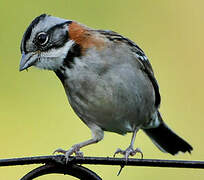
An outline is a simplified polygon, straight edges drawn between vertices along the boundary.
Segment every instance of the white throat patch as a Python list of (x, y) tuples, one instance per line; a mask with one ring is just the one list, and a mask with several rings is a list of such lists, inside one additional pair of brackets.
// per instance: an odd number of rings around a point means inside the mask
[(41, 52), (39, 56), (39, 59), (35, 65), (37, 67), (41, 69), (56, 70), (62, 66), (64, 59), (67, 55), (67, 54), (74, 43), (74, 41), (70, 40), (63, 45), (65, 46), (56, 49), (54, 48), (46, 52)]

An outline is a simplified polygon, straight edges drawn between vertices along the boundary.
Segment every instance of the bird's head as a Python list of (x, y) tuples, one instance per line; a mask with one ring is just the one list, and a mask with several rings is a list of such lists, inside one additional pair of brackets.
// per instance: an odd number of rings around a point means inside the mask
[(70, 67), (70, 63), (72, 65), (75, 57), (80, 58), (84, 57), (88, 49), (95, 49), (100, 50), (104, 48), (106, 39), (104, 35), (97, 31), (87, 27), (75, 21), (68, 20), (44, 14), (42, 14), (34, 19), (28, 27), (24, 34), (23, 38), (21, 42), (21, 49), (22, 57), (19, 70), (21, 71), (30, 67), (35, 66), (42, 69), (46, 69), (56, 71), (63, 66)]
[(50, 15), (42, 14), (33, 20), (25, 32), (23, 38), (21, 42), (21, 48), (22, 58), (20, 64), (19, 70), (21, 71), (30, 67), (31, 66), (35, 66), (42, 69), (55, 70), (59, 68), (62, 64), (68, 53), (71, 48), (77, 44), (69, 37), (69, 25), (72, 21), (51, 16)]

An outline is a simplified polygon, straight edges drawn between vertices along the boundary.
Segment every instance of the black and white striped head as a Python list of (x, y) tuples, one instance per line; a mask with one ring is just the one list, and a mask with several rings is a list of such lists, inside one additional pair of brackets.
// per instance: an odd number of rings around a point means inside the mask
[(68, 52), (73, 45), (74, 41), (69, 39), (69, 32), (68, 34), (69, 25), (72, 21), (44, 14), (42, 14), (33, 20), (29, 26), (24, 34), (23, 38), (21, 42), (21, 49), (22, 57), (19, 70), (21, 71), (28, 68), (33, 65), (42, 69), (56, 70), (61, 66)]

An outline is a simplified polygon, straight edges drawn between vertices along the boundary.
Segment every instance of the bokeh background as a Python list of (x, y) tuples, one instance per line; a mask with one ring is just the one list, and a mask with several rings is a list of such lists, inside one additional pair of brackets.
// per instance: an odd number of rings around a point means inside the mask
[[(159, 0), (152, 1), (146, 0), (105, 0), (101, 1), (91, 0), (83, 1), (75, 0), (45, 1), (37, 0), (33, 1), (23, 0), (14, 1), (0, 0), (0, 112), (0, 158), (7, 158), (45, 155), (49, 155), (58, 147), (67, 149), (76, 142), (80, 142), (90, 137), (90, 131), (74, 113), (67, 101), (63, 87), (53, 72), (43, 71), (33, 68), (26, 72), (19, 73), (18, 68), (21, 56), (19, 48), (21, 39), (26, 28), (35, 17), (43, 13), (79, 21), (91, 27), (99, 29), (111, 29), (133, 40), (145, 51), (153, 66), (159, 84), (162, 97), (161, 112), (166, 122), (180, 135), (190, 142), (194, 148), (193, 154), (181, 154), (174, 156), (160, 152), (142, 131), (138, 134), (135, 145), (142, 149), (145, 158), (196, 160), (204, 160), (204, 135), (203, 131), (204, 83), (203, 69), (204, 63), (203, 45), (204, 39), (204, 14), (203, 10), (204, 0), (173, 0), (169, 1)], [(194, 179), (199, 180), (204, 179), (204, 172), (200, 170), (186, 169), (157, 168), (141, 167), (126, 167), (118, 178), (116, 175), (120, 167), (112, 166), (88, 166), (106, 180), (111, 179), (141, 179), (190, 180)], [(131, 135), (122, 136), (107, 132), (103, 141), (95, 145), (90, 146), (83, 149), (86, 156), (111, 156), (117, 147), (126, 148), (129, 144)], [(5, 167), (0, 168), (0, 179), (5, 180), (18, 179), (36, 166)], [(38, 179), (75, 179), (71, 177), (61, 175), (49, 175)]]

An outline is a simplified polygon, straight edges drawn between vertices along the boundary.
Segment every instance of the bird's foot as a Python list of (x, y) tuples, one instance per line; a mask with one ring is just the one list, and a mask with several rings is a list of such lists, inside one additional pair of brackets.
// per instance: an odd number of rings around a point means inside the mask
[(61, 153), (65, 155), (66, 163), (68, 163), (69, 159), (69, 155), (70, 157), (73, 153), (74, 154), (79, 157), (83, 157), (83, 152), (80, 151), (80, 146), (77, 144), (74, 145), (68, 150), (67, 151), (60, 148), (56, 149), (53, 153), (53, 154), (57, 153)]
[(141, 159), (143, 159), (143, 155), (142, 151), (138, 148), (137, 148), (134, 150), (132, 146), (129, 146), (126, 150), (122, 150), (119, 148), (117, 149), (113, 156), (114, 157), (117, 155), (115, 154), (120, 154), (124, 155), (125, 160), (127, 161), (129, 156), (133, 156), (137, 154), (138, 153), (142, 154), (141, 155)]

